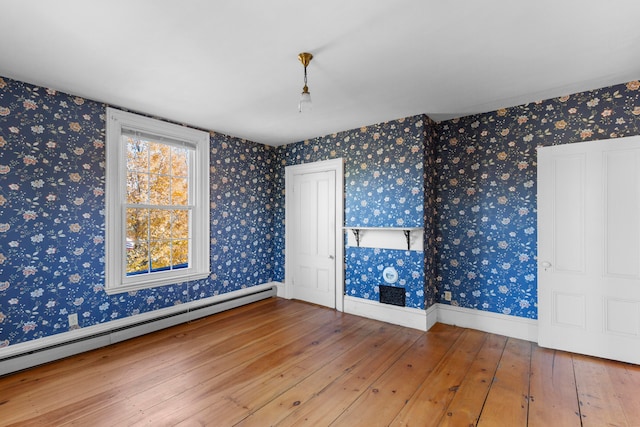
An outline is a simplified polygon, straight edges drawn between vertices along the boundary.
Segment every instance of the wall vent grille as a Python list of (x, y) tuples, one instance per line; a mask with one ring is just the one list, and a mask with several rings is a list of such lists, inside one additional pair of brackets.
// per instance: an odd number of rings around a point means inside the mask
[(405, 287), (398, 287), (383, 285), (379, 285), (379, 289), (380, 303), (382, 303), (400, 306), (405, 306), (406, 302)]

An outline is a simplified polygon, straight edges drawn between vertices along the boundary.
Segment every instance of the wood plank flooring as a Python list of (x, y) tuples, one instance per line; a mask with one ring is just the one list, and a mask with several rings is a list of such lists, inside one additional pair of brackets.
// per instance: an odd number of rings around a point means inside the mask
[(301, 426), (627, 426), (640, 425), (640, 366), (620, 363), (540, 348), (534, 343), (436, 323), (427, 333), (350, 315), (301, 302), (272, 298), (189, 323), (0, 378), (0, 425), (157, 426)]

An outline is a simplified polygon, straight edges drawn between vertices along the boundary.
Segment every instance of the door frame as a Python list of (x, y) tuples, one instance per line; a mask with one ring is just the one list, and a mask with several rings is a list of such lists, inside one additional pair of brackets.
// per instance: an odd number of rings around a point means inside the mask
[(335, 256), (334, 260), (335, 266), (335, 308), (339, 311), (344, 311), (344, 235), (343, 227), (344, 215), (344, 165), (343, 158), (287, 166), (285, 170), (285, 293), (284, 298), (291, 299), (293, 294), (292, 281), (293, 275), (292, 270), (293, 258), (291, 249), (293, 245), (293, 237), (287, 224), (291, 222), (293, 205), (287, 194), (292, 194), (294, 176), (311, 173), (331, 171), (335, 171)]

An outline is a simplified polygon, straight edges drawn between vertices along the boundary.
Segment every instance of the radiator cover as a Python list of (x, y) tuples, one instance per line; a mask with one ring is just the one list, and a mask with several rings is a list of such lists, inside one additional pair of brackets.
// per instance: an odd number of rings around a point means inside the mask
[[(67, 333), (40, 339), (23, 345), (18, 344), (0, 349), (0, 376), (5, 375), (39, 365), (125, 340), (224, 311), (267, 298), (275, 297), (277, 293), (276, 286), (271, 284), (265, 284), (233, 292), (170, 307), (120, 320), (120, 322), (130, 322), (125, 325), (113, 326), (109, 323), (118, 324), (118, 321), (77, 329)], [(15, 351), (10, 354), (5, 354), (11, 350), (25, 347), (24, 351)], [(136, 319), (145, 319), (140, 322)]]

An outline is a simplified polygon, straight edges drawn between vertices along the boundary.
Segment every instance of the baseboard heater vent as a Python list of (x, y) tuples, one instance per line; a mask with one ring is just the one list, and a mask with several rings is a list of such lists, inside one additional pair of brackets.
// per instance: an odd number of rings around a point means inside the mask
[(405, 306), (406, 302), (405, 289), (404, 287), (398, 287), (383, 285), (379, 285), (379, 289), (380, 301), (382, 303), (394, 305), (399, 306)]
[[(0, 376), (15, 372), (105, 346), (187, 322), (254, 302), (276, 296), (276, 286), (258, 289), (252, 293), (247, 293), (237, 296), (231, 296), (227, 299), (219, 300), (209, 303), (195, 301), (191, 304), (186, 303), (183, 308), (179, 305), (170, 308), (171, 313), (157, 316), (122, 326), (104, 330), (78, 338), (69, 338), (54, 336), (56, 343), (28, 350), (21, 353), (12, 354), (4, 358), (0, 356)], [(96, 325), (96, 328), (104, 329), (104, 325)], [(195, 305), (199, 303), (203, 305)]]

